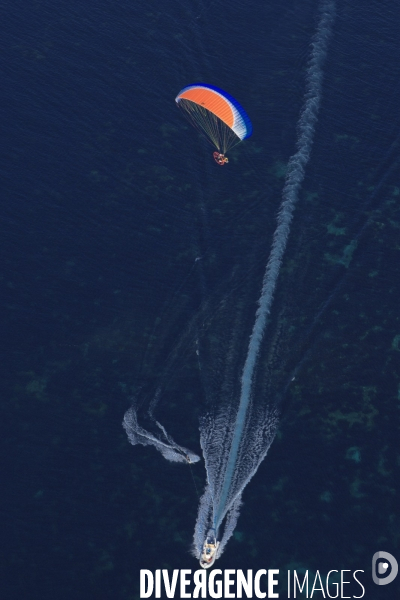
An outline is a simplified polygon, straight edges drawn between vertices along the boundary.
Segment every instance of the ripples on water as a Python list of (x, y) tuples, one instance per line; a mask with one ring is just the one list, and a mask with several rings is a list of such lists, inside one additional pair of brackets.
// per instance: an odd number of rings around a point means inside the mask
[[(158, 376), (169, 384), (160, 411), (184, 445), (197, 447), (197, 417), (205, 397), (194, 361), (175, 360), (182, 366), (171, 380), (163, 368), (199, 308), (234, 289), (245, 320), (252, 321), (281, 196), (285, 166), (294, 149), (310, 38), (316, 26), (317, 3), (195, 3), (141, 4), (71, 3), (24, 5), (17, 1), (7, 8), (2, 23), (4, 69), (2, 111), (5, 125), (1, 143), (4, 190), (1, 213), (3, 272), (3, 430), (7, 460), (4, 490), (6, 588), (11, 594), (45, 598), (56, 588), (60, 597), (118, 596), (127, 598), (137, 586), (138, 568), (195, 567), (187, 552), (198, 501), (188, 472), (166, 467), (152, 451), (129, 448), (119, 423), (132, 395), (148, 398)], [(335, 28), (325, 68), (323, 97), (313, 148), (291, 234), (272, 315), (272, 330), (287, 326), (290, 342), (279, 348), (280, 355), (303, 366), (288, 396), (278, 439), (246, 494), (238, 535), (224, 556), (238, 568), (264, 568), (273, 562), (283, 569), (295, 562), (311, 569), (366, 568), (383, 538), (386, 550), (395, 553), (400, 522), (394, 506), (398, 417), (398, 245), (399, 147), (397, 6), (371, 1), (350, 5), (338, 2)], [(255, 136), (232, 153), (228, 169), (218, 169), (208, 149), (181, 119), (173, 100), (184, 84), (203, 79), (228, 90), (246, 106), (254, 124)], [(203, 486), (203, 467), (196, 465), (193, 472), (199, 487)], [(241, 554), (242, 547), (251, 548), (248, 559)], [(167, 557), (173, 540), (174, 559)]]

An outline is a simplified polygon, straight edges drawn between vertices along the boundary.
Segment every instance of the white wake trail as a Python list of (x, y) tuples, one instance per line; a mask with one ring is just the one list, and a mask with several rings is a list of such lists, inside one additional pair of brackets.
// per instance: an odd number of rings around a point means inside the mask
[[(219, 391), (214, 394), (215, 399), (220, 394), (224, 402), (202, 418), (200, 424), (200, 439), (206, 466), (208, 483), (200, 503), (194, 537), (194, 554), (199, 558), (201, 566), (211, 566), (220, 555), (234, 531), (239, 514), (242, 493), (267, 453), (276, 433), (279, 415), (278, 406), (272, 401), (253, 398), (253, 389), (257, 380), (257, 363), (290, 230), (291, 223), (311, 151), (322, 93), (323, 65), (335, 15), (335, 0), (322, 0), (319, 12), (320, 16), (316, 32), (311, 41), (311, 52), (306, 71), (306, 90), (297, 128), (298, 134), (295, 152), (289, 161), (275, 233), (262, 284), (262, 288), (241, 376), (238, 408), (236, 413), (236, 401), (230, 402), (230, 391), (235, 389), (237, 378), (229, 371)], [(199, 457), (186, 448), (179, 446), (153, 416), (153, 409), (158, 398), (158, 391), (146, 417), (150, 418), (152, 433), (139, 426), (135, 405), (126, 412), (123, 425), (132, 444), (153, 445), (166, 459), (176, 462), (197, 462)], [(225, 523), (223, 535), (218, 534), (223, 522)]]
[(247, 410), (251, 400), (253, 383), (256, 370), (258, 357), (273, 299), (279, 273), (288, 239), (293, 214), (311, 151), (322, 93), (323, 65), (335, 15), (335, 3), (331, 0), (324, 0), (320, 8), (320, 20), (311, 44), (311, 54), (307, 68), (304, 103), (298, 123), (297, 151), (289, 160), (283, 193), (271, 250), (263, 280), (261, 294), (241, 379), (241, 388), (240, 401), (233, 432), (230, 450), (221, 491), (214, 513), (213, 523), (215, 530), (219, 528), (232, 502), (232, 492), (231, 488), (237, 466), (237, 459), (246, 421)]

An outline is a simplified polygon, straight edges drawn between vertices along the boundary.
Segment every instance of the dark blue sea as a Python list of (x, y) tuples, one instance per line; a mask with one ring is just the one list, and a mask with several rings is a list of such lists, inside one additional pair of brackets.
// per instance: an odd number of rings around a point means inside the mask
[[(217, 316), (222, 302), (229, 313), (229, 332), (222, 320), (207, 332), (216, 343), (237, 331), (237, 339), (247, 340), (254, 318), (281, 200), (287, 164), (296, 149), (297, 125), (304, 101), (306, 69), (318, 20), (318, 1), (155, 0), (151, 2), (14, 0), (1, 6), (1, 138), (0, 278), (1, 324), (0, 399), (2, 448), (0, 598), (6, 600), (131, 600), (139, 598), (139, 569), (198, 569), (190, 550), (199, 499), (206, 477), (203, 461), (192, 466), (167, 463), (154, 449), (130, 445), (120, 423), (133, 400), (144, 410), (159, 387), (163, 389), (157, 415), (178, 442), (201, 454), (197, 424), (208, 400), (194, 351), (203, 311)], [(237, 529), (216, 567), (222, 569), (275, 569), (326, 574), (331, 570), (360, 571), (368, 600), (397, 598), (400, 577), (385, 587), (372, 583), (371, 559), (381, 549), (400, 559), (400, 27), (400, 6), (392, 0), (336, 0), (336, 16), (323, 69), (322, 97), (310, 156), (295, 211), (266, 334), (266, 344), (277, 357), (272, 368), (282, 409), (279, 431), (265, 460), (246, 489)], [(230, 163), (222, 168), (213, 161), (212, 150), (177, 110), (174, 98), (184, 86), (200, 80), (227, 90), (244, 106), (253, 123), (254, 135), (230, 152)], [(207, 368), (223, 369), (224, 356)], [(284, 576), (279, 597), (286, 598)], [(296, 374), (287, 386), (286, 373)]]

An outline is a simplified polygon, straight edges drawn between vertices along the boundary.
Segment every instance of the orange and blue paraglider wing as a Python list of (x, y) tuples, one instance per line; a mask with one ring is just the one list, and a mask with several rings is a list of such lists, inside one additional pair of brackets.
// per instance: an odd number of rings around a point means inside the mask
[(241, 105), (230, 94), (215, 86), (202, 83), (188, 85), (176, 96), (176, 103), (193, 125), (197, 127), (223, 155), (230, 148), (248, 137), (252, 134), (252, 125), (249, 117)]

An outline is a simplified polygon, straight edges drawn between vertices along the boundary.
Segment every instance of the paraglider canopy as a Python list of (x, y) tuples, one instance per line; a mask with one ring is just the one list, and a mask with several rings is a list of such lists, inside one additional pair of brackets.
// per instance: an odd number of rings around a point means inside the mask
[(231, 148), (252, 134), (252, 125), (249, 117), (241, 105), (230, 94), (215, 86), (202, 83), (197, 83), (183, 88), (176, 98), (177, 105), (183, 112), (186, 117), (219, 151), (213, 155), (217, 163), (223, 165), (228, 161), (224, 155)]

